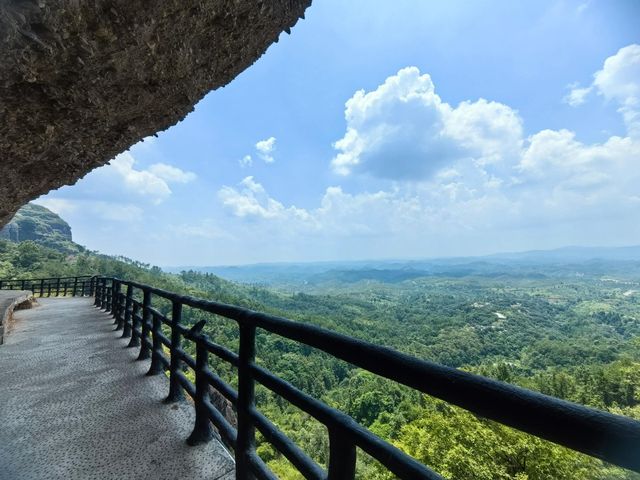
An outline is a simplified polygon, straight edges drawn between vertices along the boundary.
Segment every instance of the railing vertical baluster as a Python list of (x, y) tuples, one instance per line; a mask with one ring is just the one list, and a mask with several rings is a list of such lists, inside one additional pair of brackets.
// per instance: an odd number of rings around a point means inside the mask
[(237, 440), (235, 452), (236, 468), (236, 479), (249, 479), (254, 478), (250, 468), (249, 455), (255, 450), (255, 428), (250, 417), (249, 410), (254, 406), (255, 398), (255, 383), (250, 368), (255, 359), (255, 336), (256, 326), (247, 324), (239, 323), (240, 333), (238, 375), (237, 434)]
[(117, 329), (123, 329), (123, 333), (122, 338), (127, 338), (131, 336), (131, 309), (132, 305), (133, 285), (127, 285), (125, 297), (124, 298), (125, 302), (118, 317), (118, 325)]
[(105, 312), (108, 313), (113, 313), (113, 282), (111, 282), (111, 285), (107, 286), (106, 289), (106, 299)]
[(150, 358), (150, 350), (147, 344), (147, 341), (149, 337), (149, 323), (151, 319), (150, 304), (151, 297), (151, 293), (147, 288), (143, 292), (143, 307), (142, 314), (141, 337), (141, 346), (138, 358), (138, 360), (144, 360)]
[(115, 308), (113, 314), (114, 321), (113, 324), (117, 326), (115, 330), (119, 330), (123, 328), (122, 323), (122, 317), (124, 309), (124, 295), (121, 291), (121, 283), (117, 281), (116, 286), (117, 292), (115, 298)]
[(93, 296), (96, 295), (95, 287), (96, 285), (96, 276), (92, 276), (90, 280), (89, 287), (89, 296)]
[(50, 279), (48, 279), (47, 284), (47, 297), (51, 297), (52, 288), (52, 284)]
[(60, 296), (60, 278), (57, 278), (56, 285), (56, 296)]
[(139, 327), (139, 323), (137, 319), (139, 311), (139, 307), (140, 307), (138, 303), (134, 303), (132, 306), (131, 321), (131, 339), (127, 347), (127, 348), (140, 346), (140, 340), (139, 335), (135, 327)]
[(4, 281), (0, 280), (0, 290), (2, 290), (3, 282)]
[[(74, 277), (74, 280), (72, 294), (73, 297), (77, 296), (78, 278), (79, 277)], [(83, 285), (84, 287), (84, 283), (83, 281)]]
[(169, 394), (166, 399), (166, 402), (173, 402), (182, 400), (184, 396), (180, 382), (176, 374), (182, 368), (182, 362), (177, 351), (181, 346), (181, 334), (177, 327), (181, 323), (182, 303), (177, 300), (173, 300), (172, 305), (171, 331), (170, 362), (170, 387)]
[(117, 318), (119, 305), (118, 301), (118, 297), (121, 290), (121, 282), (116, 279), (112, 279), (111, 294), (109, 301), (111, 306), (110, 311), (115, 319)]
[(106, 309), (107, 299), (107, 293), (106, 278), (102, 278), (101, 281), (101, 286), (100, 305), (101, 309)]
[(161, 328), (161, 319), (154, 313), (152, 313), (152, 345), (151, 364), (147, 375), (151, 376), (156, 375), (164, 371), (160, 357), (162, 350), (162, 344), (159, 335)]
[(355, 478), (356, 456), (356, 448), (353, 442), (349, 440), (349, 437), (339, 430), (335, 428), (331, 428), (329, 432), (330, 448), (328, 475), (327, 480), (351, 480)]
[(83, 297), (86, 295), (86, 282), (84, 279), (81, 283), (80, 296)]
[(209, 442), (213, 437), (213, 431), (206, 407), (204, 403), (207, 398), (209, 390), (209, 384), (205, 376), (205, 370), (208, 364), (208, 351), (204, 343), (206, 336), (200, 333), (200, 329), (204, 326), (204, 321), (191, 330), (195, 336), (196, 348), (196, 358), (195, 381), (196, 394), (194, 399), (195, 407), (195, 422), (193, 430), (186, 443), (192, 446)]
[(67, 295), (68, 285), (68, 281), (66, 280), (64, 281), (63, 296), (66, 297)]
[(39, 295), (40, 297), (44, 297), (44, 279), (41, 279), (40, 284), (40, 290)]
[(96, 279), (96, 283), (94, 287), (94, 306), (99, 307), (100, 305), (100, 286), (98, 281)]

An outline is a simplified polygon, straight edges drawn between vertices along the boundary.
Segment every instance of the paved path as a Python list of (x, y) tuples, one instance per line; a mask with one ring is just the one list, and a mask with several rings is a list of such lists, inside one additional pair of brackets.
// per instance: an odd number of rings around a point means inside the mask
[(234, 465), (227, 451), (215, 440), (205, 445), (190, 448), (185, 442), (193, 426), (193, 408), (187, 401), (167, 406), (161, 402), (168, 392), (168, 381), (164, 375), (146, 377), (149, 361), (135, 361), (137, 349), (125, 347), (129, 340), (119, 339), (120, 332), (114, 332), (111, 317), (95, 308), (89, 298), (38, 299), (39, 307), (14, 312), (15, 324), (0, 350), (0, 480), (55, 479), (73, 480), (78, 479), (193, 479), (232, 480)]

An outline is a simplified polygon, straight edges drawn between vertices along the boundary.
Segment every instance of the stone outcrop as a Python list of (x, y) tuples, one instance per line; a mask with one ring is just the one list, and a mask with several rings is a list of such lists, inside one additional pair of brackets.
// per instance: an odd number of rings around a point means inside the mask
[(4, 344), (4, 336), (8, 333), (11, 326), (12, 317), (14, 310), (29, 308), (35, 303), (32, 292), (15, 290), (11, 291), (4, 291), (0, 290), (0, 345)]
[(20, 206), (33, 198), (66, 184), (72, 184), (92, 169), (102, 165), (144, 137), (165, 129), (181, 120), (206, 93), (226, 84), (261, 56), (283, 31), (288, 31), (304, 13), (312, 0), (17, 0), (0, 3), (0, 179), (0, 226), (6, 223)]

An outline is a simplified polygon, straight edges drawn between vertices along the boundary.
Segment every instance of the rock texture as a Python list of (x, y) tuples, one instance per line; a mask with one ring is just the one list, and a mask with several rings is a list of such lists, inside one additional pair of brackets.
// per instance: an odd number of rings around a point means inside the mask
[(144, 137), (165, 129), (181, 120), (207, 92), (226, 84), (256, 60), (278, 37), (283, 30), (288, 31), (304, 13), (312, 0), (13, 0), (0, 2), (0, 174), (0, 226), (6, 223), (22, 204), (50, 190), (75, 181), (94, 168), (102, 165)]

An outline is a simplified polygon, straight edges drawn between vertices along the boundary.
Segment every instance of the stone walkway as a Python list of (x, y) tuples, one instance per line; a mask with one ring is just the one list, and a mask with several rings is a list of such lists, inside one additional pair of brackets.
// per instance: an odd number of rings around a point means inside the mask
[(100, 479), (192, 479), (233, 480), (234, 464), (228, 452), (215, 440), (205, 445), (190, 448), (185, 441), (193, 427), (193, 406), (185, 401), (167, 406), (161, 402), (168, 392), (168, 381), (164, 375), (146, 377), (149, 361), (136, 361), (137, 348), (126, 349), (127, 340), (119, 338), (121, 332), (113, 332), (112, 317), (96, 309), (89, 298), (42, 298), (36, 308), (14, 312), (15, 324), (0, 349), (0, 480), (50, 479), (81, 480)]

